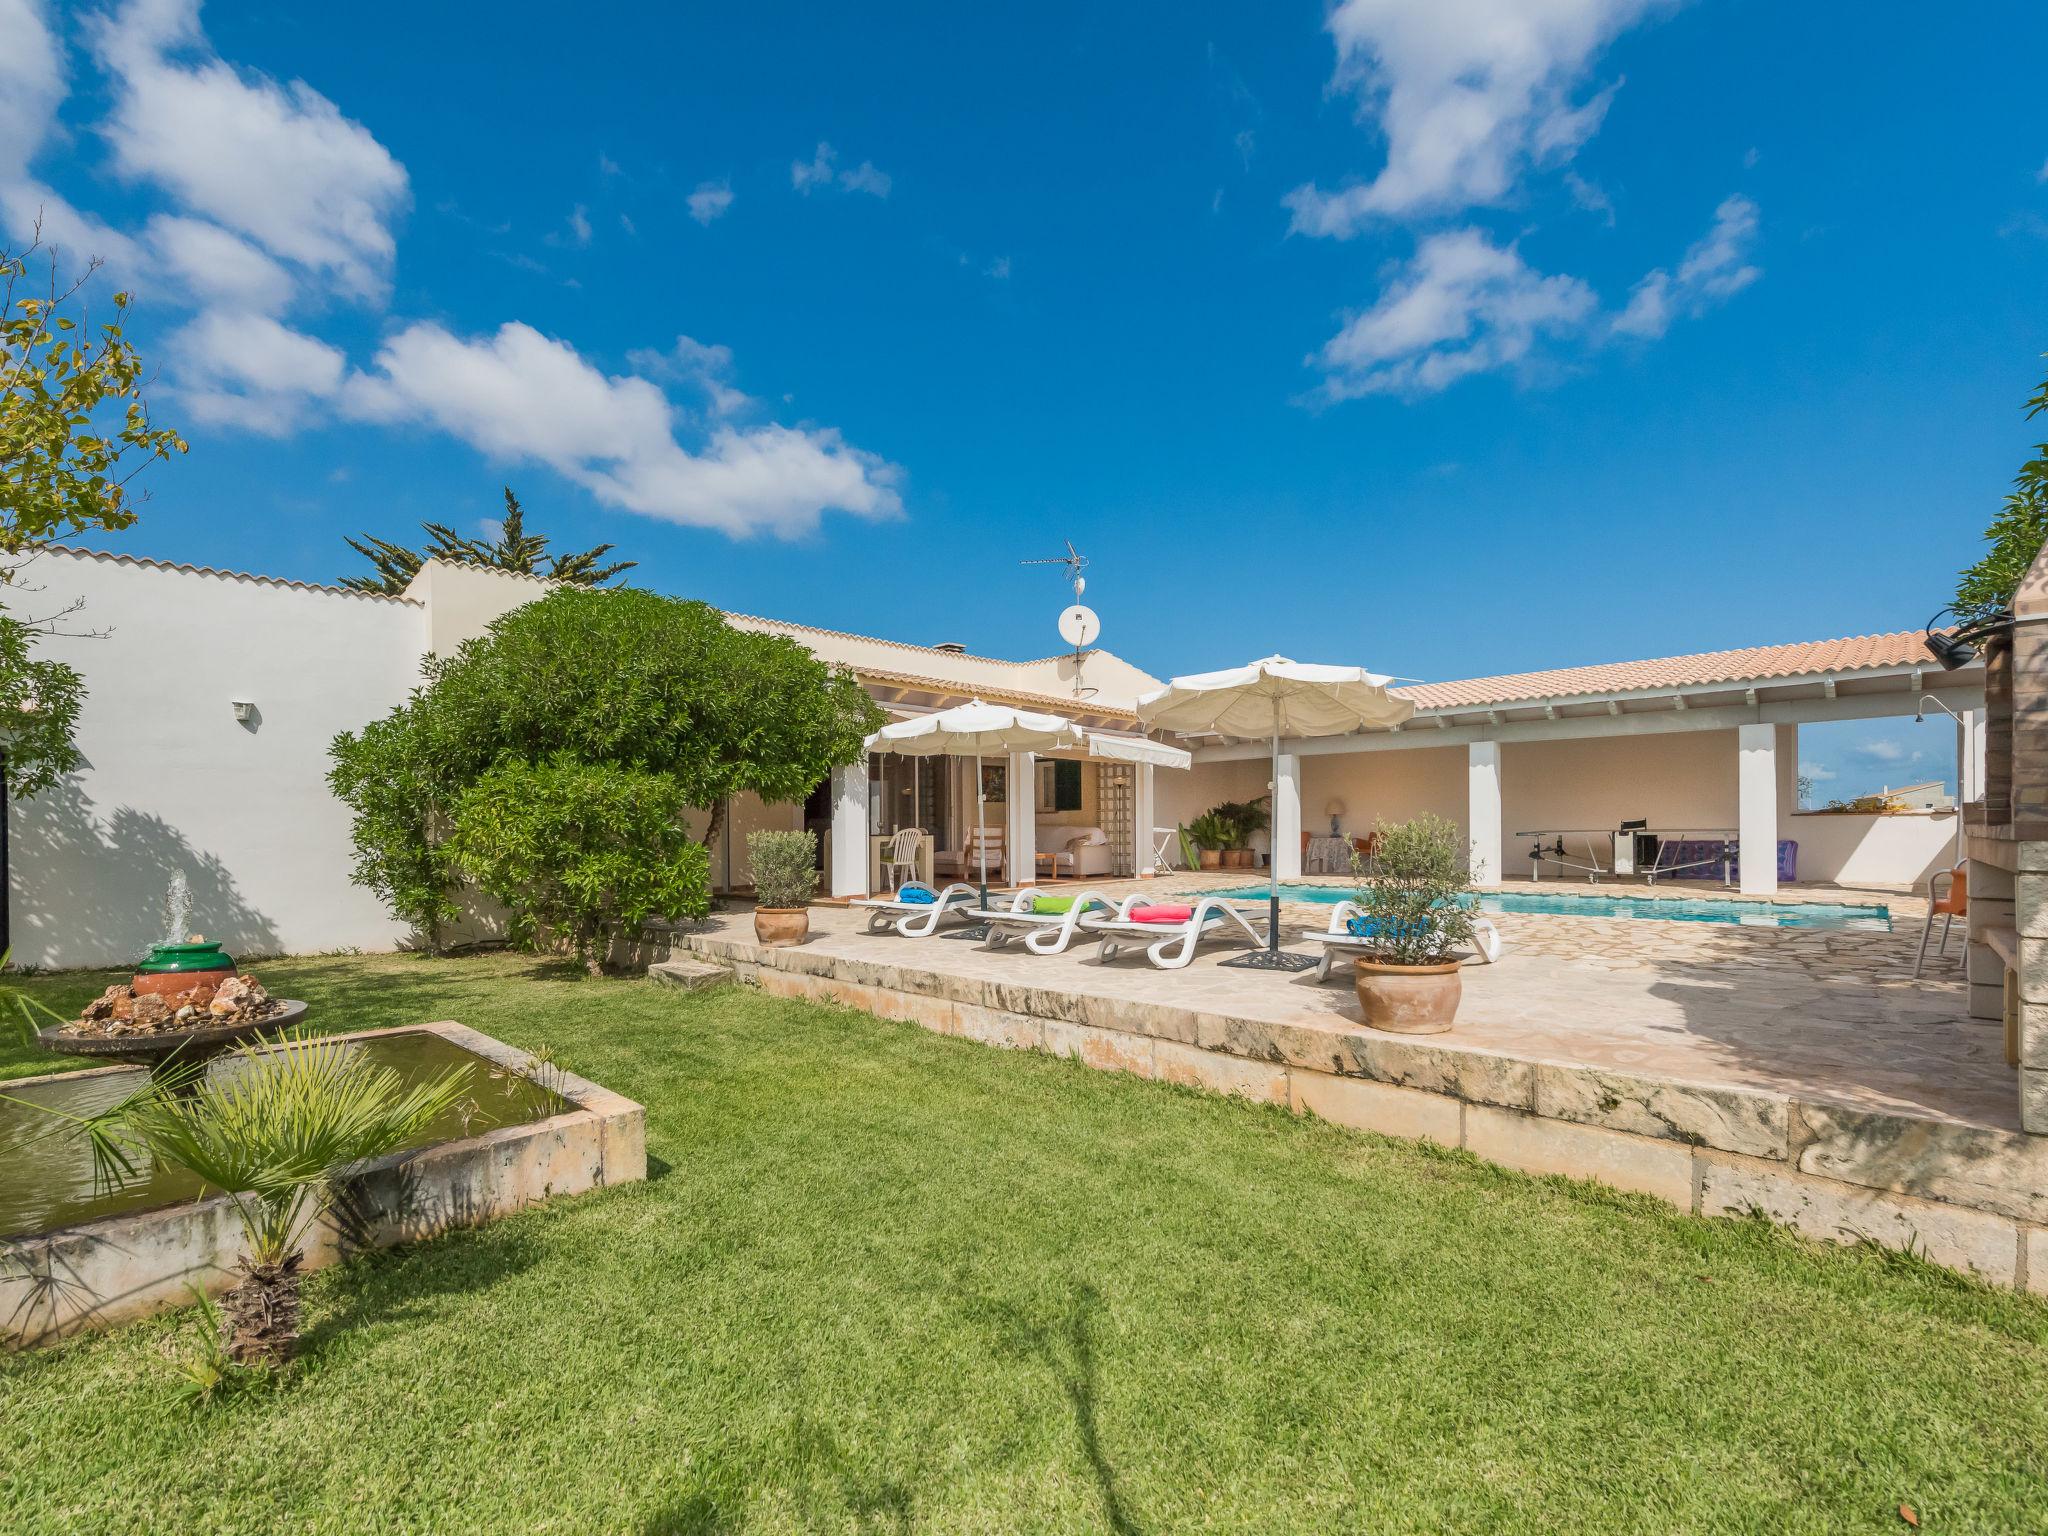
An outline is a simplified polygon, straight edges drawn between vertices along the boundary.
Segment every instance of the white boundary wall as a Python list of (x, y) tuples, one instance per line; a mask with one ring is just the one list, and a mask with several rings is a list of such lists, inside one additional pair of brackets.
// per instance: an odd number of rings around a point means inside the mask
[[(332, 738), (388, 713), (416, 684), (430, 637), (448, 647), (546, 589), (534, 581), (437, 566), (428, 569), (448, 593), (387, 598), (81, 551), (53, 550), (30, 564), (9, 604), (19, 612), (47, 613), (81, 600), (66, 629), (108, 631), (104, 638), (56, 637), (41, 642), (37, 653), (78, 667), (88, 688), (76, 738), (87, 767), (46, 793), (9, 807), (11, 923), (15, 964), (55, 967), (130, 963), (164, 933), (164, 896), (175, 872), (184, 872), (192, 892), (191, 928), (242, 955), (395, 948), (408, 936), (374, 894), (350, 882), (349, 814), (325, 784)], [(247, 722), (235, 719), (235, 701), (251, 705)]]

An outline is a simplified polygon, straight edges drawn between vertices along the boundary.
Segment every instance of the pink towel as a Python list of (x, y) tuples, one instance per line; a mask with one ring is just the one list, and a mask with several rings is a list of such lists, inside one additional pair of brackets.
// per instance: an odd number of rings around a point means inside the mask
[(1170, 925), (1185, 923), (1193, 917), (1193, 908), (1185, 905), (1156, 904), (1133, 908), (1128, 914), (1131, 920), (1138, 922)]

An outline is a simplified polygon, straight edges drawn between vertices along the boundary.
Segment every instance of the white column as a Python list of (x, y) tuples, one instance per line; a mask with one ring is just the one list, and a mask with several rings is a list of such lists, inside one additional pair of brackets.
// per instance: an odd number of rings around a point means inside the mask
[(1281, 881), (1297, 879), (1302, 875), (1301, 843), (1300, 760), (1298, 754), (1283, 752), (1278, 756), (1271, 809), (1271, 855), (1273, 874)]
[(1144, 877), (1152, 872), (1153, 856), (1153, 825), (1156, 814), (1155, 791), (1155, 766), (1151, 764), (1137, 764), (1134, 769), (1133, 796), (1133, 834), (1134, 853), (1132, 869), (1135, 876)]
[(869, 860), (868, 802), (869, 785), (867, 759), (832, 770), (832, 812), (830, 838), (830, 894), (836, 897), (856, 897), (868, 894)]
[(1497, 887), (1503, 879), (1503, 806), (1501, 776), (1501, 745), (1492, 741), (1476, 741), (1468, 744), (1468, 820), (1472, 882), (1475, 886)]
[(1036, 798), (1035, 753), (1019, 752), (1008, 756), (1005, 847), (1006, 871), (1010, 885), (1020, 886), (1032, 883), (1036, 877), (1035, 854), (1035, 804)]
[(1743, 894), (1771, 894), (1777, 892), (1778, 793), (1776, 755), (1777, 733), (1774, 724), (1758, 723), (1738, 726), (1738, 841), (1740, 861), (1740, 888)]

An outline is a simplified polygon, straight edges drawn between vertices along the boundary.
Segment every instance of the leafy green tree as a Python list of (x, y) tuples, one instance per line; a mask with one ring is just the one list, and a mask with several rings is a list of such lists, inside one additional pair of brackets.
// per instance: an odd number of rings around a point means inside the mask
[[(111, 298), (112, 318), (95, 327), (81, 297), (98, 263), (67, 285), (60, 282), (55, 261), (37, 263), (38, 240), (22, 251), (0, 250), (0, 563), (0, 588), (12, 588), (20, 557), (58, 537), (94, 530), (119, 531), (136, 521), (131, 482), (148, 465), (188, 450), (176, 430), (152, 425), (142, 394), (144, 363), (122, 330), (129, 295), (117, 292)], [(80, 765), (72, 738), (85, 689), (75, 668), (33, 655), (36, 638), (53, 632), (56, 620), (0, 611), (0, 745), (8, 793), (25, 799)]]
[(687, 829), (689, 806), (675, 780), (660, 774), (567, 760), (541, 765), (513, 762), (494, 768), (464, 792), (456, 806), (445, 854), (451, 864), (512, 913), (514, 940), (531, 944), (552, 935), (560, 936), (592, 977), (598, 975), (612, 942), (635, 937), (649, 918), (698, 919), (710, 910), (709, 852)]
[[(1992, 618), (2009, 606), (2025, 573), (2048, 539), (2048, 442), (2036, 445), (2034, 456), (2023, 465), (2001, 509), (1984, 535), (1991, 548), (1980, 560), (1961, 573), (1953, 608), (1959, 623), (1968, 625)], [(2027, 417), (2031, 419), (2048, 411), (2048, 379), (2028, 401)]]
[(23, 800), (51, 787), (58, 779), (80, 767), (83, 761), (74, 744), (74, 730), (86, 691), (80, 674), (69, 664), (33, 656), (34, 628), (10, 616), (0, 615), (0, 721), (6, 722), (0, 745), (7, 794)]
[(375, 574), (342, 578), (341, 585), (351, 590), (391, 595), (402, 593), (427, 559), (436, 558), (581, 586), (600, 586), (636, 566), (632, 561), (601, 563), (614, 546), (608, 542), (574, 554), (547, 555), (548, 537), (524, 532), (523, 508), (511, 488), (504, 487), (506, 511), (496, 538), (487, 542), (463, 538), (445, 524), (427, 522), (420, 525), (429, 542), (422, 552), (369, 535), (344, 541), (371, 562)]
[(406, 704), (364, 730), (335, 738), (330, 784), (355, 813), (356, 876), (437, 945), (441, 926), (456, 914), (461, 875), (446, 844), (463, 796), (494, 769), (510, 764), (606, 766), (660, 777), (672, 783), (683, 807), (706, 816), (703, 844), (714, 842), (728, 797), (749, 791), (774, 804), (800, 800), (835, 767), (860, 760), (866, 738), (885, 718), (850, 672), (824, 664), (794, 640), (735, 628), (710, 606), (636, 590), (565, 587), (504, 616), (450, 657), (429, 660), (426, 682)]
[[(112, 318), (96, 327), (83, 309), (82, 291), (100, 264), (95, 261), (69, 286), (60, 283), (53, 259), (45, 282), (31, 277), (38, 241), (19, 252), (0, 249), (0, 555), (15, 555), (70, 533), (128, 528), (136, 519), (128, 486), (150, 463), (187, 452), (188, 443), (173, 429), (153, 426), (143, 399), (144, 363), (122, 330), (130, 296), (119, 291), (111, 297)], [(118, 424), (105, 422), (108, 411), (119, 411)]]

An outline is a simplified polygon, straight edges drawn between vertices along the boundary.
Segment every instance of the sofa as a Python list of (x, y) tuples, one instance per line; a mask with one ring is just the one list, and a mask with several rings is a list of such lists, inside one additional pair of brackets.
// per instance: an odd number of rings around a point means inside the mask
[(1035, 825), (1035, 851), (1040, 855), (1054, 855), (1054, 875), (1063, 878), (1105, 876), (1112, 874), (1113, 862), (1107, 837), (1101, 828), (1039, 821)]

